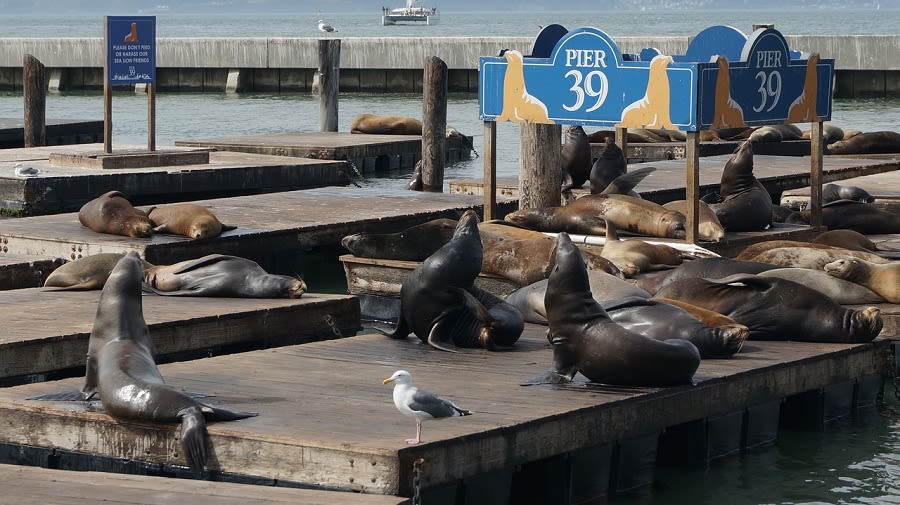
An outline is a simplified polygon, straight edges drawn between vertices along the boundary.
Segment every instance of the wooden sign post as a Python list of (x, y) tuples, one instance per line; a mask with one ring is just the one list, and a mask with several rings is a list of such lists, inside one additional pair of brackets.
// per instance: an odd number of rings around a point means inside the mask
[(105, 16), (104, 21), (104, 45), (106, 49), (106, 58), (104, 64), (104, 152), (112, 153), (112, 86), (146, 84), (148, 99), (148, 150), (155, 151), (155, 92), (154, 87), (156, 79), (156, 16)]

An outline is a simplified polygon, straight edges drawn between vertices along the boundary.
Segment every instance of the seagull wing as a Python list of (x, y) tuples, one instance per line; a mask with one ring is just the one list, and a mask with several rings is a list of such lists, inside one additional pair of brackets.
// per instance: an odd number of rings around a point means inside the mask
[(434, 394), (424, 390), (418, 389), (409, 400), (408, 407), (417, 413), (422, 413), (434, 418), (439, 418), (457, 416), (469, 415), (470, 412), (460, 408), (451, 402), (443, 399)]

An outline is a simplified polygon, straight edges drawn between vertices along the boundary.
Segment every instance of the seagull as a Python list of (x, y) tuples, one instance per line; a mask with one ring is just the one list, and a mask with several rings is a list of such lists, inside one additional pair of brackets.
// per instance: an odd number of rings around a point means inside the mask
[(394, 404), (401, 413), (416, 418), (416, 439), (406, 439), (406, 444), (415, 445), (421, 443), (421, 428), (423, 420), (450, 417), (471, 415), (471, 412), (460, 408), (450, 401), (441, 398), (427, 391), (419, 389), (412, 385), (410, 373), (404, 370), (398, 370), (389, 378), (383, 380), (383, 384), (394, 383), (393, 396)]
[(323, 32), (328, 33), (337, 31), (332, 25), (325, 23), (322, 19), (318, 19), (318, 29)]
[(32, 177), (36, 176), (39, 172), (39, 170), (35, 168), (30, 166), (26, 166), (21, 163), (15, 163), (15, 175), (21, 177)]

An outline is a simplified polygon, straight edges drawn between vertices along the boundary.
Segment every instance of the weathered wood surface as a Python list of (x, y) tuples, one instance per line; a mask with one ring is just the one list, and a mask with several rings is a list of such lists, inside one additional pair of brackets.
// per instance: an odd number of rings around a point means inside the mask
[(194, 240), (167, 234), (157, 234), (150, 238), (135, 238), (97, 233), (81, 225), (75, 213), (39, 216), (0, 220), (0, 240), (9, 253), (67, 258), (72, 259), (101, 252), (137, 251), (148, 261), (155, 264), (169, 264), (213, 253), (230, 254), (252, 259), (272, 273), (303, 274), (303, 251), (322, 246), (337, 246), (345, 235), (360, 232), (393, 232), (438, 217), (458, 218), (465, 209), (473, 208), (480, 209), (483, 203), (480, 197), (409, 191), (404, 189), (392, 192), (377, 188), (329, 187), (324, 188), (259, 195), (196, 201), (200, 205), (207, 206), (222, 222), (238, 227), (212, 239)]
[[(754, 155), (754, 174), (772, 195), (777, 195), (786, 190), (810, 185), (810, 157)], [(685, 160), (673, 160), (648, 163), (629, 163), (629, 171), (645, 166), (654, 166), (657, 170), (642, 180), (635, 189), (643, 198), (661, 203), (685, 198)], [(900, 168), (900, 161), (894, 159), (834, 157), (826, 155), (823, 162), (824, 183), (856, 177), (893, 171)], [(731, 155), (700, 157), (700, 195), (718, 191), (724, 167)], [(482, 195), (482, 181), (478, 179), (457, 179), (449, 181), (451, 193), (459, 194)], [(497, 195), (516, 199), (518, 180), (516, 176), (497, 177)], [(585, 184), (585, 189), (575, 191), (577, 195), (590, 191)]]
[[(163, 360), (193, 355), (218, 353), (227, 348), (256, 348), (332, 338), (336, 338), (335, 328), (345, 335), (354, 334), (360, 327), (359, 303), (355, 296), (307, 293), (301, 299), (256, 299), (159, 296), (150, 294), (143, 296), (143, 310), (157, 354)], [(32, 288), (0, 292), (0, 319), (3, 323), (0, 333), (0, 378), (10, 382), (10, 378), (60, 371), (84, 365), (89, 337), (95, 317), (100, 291), (61, 291), (50, 288)]]
[(61, 258), (42, 258), (13, 254), (1, 253), (0, 258), (0, 290), (6, 290), (38, 287), (42, 286), (48, 275), (66, 261)]
[(211, 149), (201, 148), (181, 149), (149, 150), (116, 150), (112, 153), (106, 153), (102, 151), (70, 153), (66, 152), (59, 152), (51, 153), (49, 161), (50, 166), (105, 169), (126, 169), (191, 165), (200, 165), (209, 163), (209, 157)]
[[(541, 386), (523, 387), (518, 383), (551, 367), (552, 354), (542, 326), (526, 325), (525, 334), (511, 351), (472, 350), (452, 356), (419, 343), (417, 338), (400, 341), (373, 334), (159, 366), (168, 384), (191, 391), (214, 393), (208, 402), (229, 409), (259, 412), (258, 418), (209, 424), (210, 470), (341, 489), (410, 496), (412, 462), (421, 456), (421, 484), (424, 488), (611, 441), (658, 432), (665, 427), (729, 413), (835, 383), (886, 371), (889, 340), (856, 345), (785, 342), (748, 342), (733, 359), (702, 361), (694, 385), (666, 388), (621, 388), (577, 383), (564, 387)], [(80, 378), (0, 388), (0, 443), (25, 445), (161, 464), (183, 465), (176, 425), (115, 421), (94, 406), (70, 402), (36, 402), (25, 397), (79, 387)], [(414, 422), (394, 409), (390, 388), (380, 381), (400, 368), (410, 371), (417, 385), (436, 392), (475, 413), (471, 416), (425, 423), (422, 446), (407, 446), (403, 440), (414, 434)]]
[[(231, 152), (211, 152), (208, 163), (189, 165), (113, 169), (91, 168), (52, 165), (49, 160), (52, 153), (65, 153), (72, 156), (101, 152), (103, 147), (96, 144), (81, 144), (63, 147), (57, 146), (23, 149), (0, 150), (0, 210), (23, 215), (37, 215), (76, 211), (86, 202), (110, 190), (121, 190), (134, 205), (218, 197), (293, 190), (331, 185), (343, 185), (349, 182), (349, 168), (345, 162), (294, 158)], [(16, 177), (14, 168), (15, 162), (22, 162), (40, 170), (37, 176), (28, 178)], [(142, 146), (117, 146), (112, 154), (142, 151)], [(171, 148), (176, 150), (189, 151), (184, 148)]]
[[(45, 135), (46, 145), (77, 144), (102, 142), (103, 136), (103, 120), (45, 119)], [(0, 148), (24, 148), (24, 123), (23, 118), (0, 118)]]
[(10, 497), (18, 505), (72, 505), (104, 503), (115, 505), (172, 505), (186, 503), (194, 505), (246, 505), (250, 503), (262, 505), (288, 504), (293, 505), (400, 505), (410, 502), (405, 498), (391, 496), (239, 484), (106, 473), (56, 470), (33, 467), (0, 464), (0, 480), (15, 489)]
[(448, 71), (446, 63), (436, 56), (425, 57), (423, 77), (422, 153), (422, 183), (424, 191), (433, 191), (442, 192), (444, 184), (444, 167), (446, 162)]
[(23, 64), (24, 121), (24, 147), (46, 146), (46, 100), (45, 67), (37, 58), (30, 54), (25, 54)]
[[(627, 142), (625, 150), (628, 160), (633, 163), (669, 160), (686, 159), (686, 142), (667, 142), (647, 143)], [(809, 156), (810, 150), (810, 140), (796, 140), (792, 141), (754, 143), (754, 153), (760, 155), (793, 156)], [(699, 143), (698, 152), (701, 157), (726, 155), (730, 156), (743, 141), (704, 141)], [(605, 149), (605, 143), (591, 143), (592, 157), (597, 158)]]
[[(891, 172), (855, 177), (839, 180), (831, 180), (826, 182), (833, 182), (842, 186), (855, 186), (865, 190), (876, 198), (874, 205), (900, 212), (900, 171)], [(808, 205), (810, 194), (810, 185), (784, 191), (781, 197), (781, 204), (788, 206), (800, 206), (804, 208)]]

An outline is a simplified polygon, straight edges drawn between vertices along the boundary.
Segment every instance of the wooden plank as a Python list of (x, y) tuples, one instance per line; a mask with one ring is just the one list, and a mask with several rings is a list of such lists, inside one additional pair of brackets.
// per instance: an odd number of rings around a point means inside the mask
[[(359, 301), (352, 296), (305, 293), (301, 299), (263, 299), (184, 297), (149, 295), (143, 296), (143, 310), (159, 359), (168, 360), (185, 356), (219, 353), (234, 347), (257, 348), (331, 338), (335, 338), (335, 328), (343, 335), (354, 334), (360, 327)], [(7, 383), (14, 382), (13, 378), (31, 376), (83, 366), (100, 291), (61, 291), (50, 289), (32, 288), (0, 292), (0, 319), (4, 322), (0, 336), (0, 379)]]
[(171, 149), (151, 151), (120, 150), (109, 153), (101, 151), (76, 153), (58, 152), (50, 154), (49, 163), (53, 166), (104, 169), (125, 169), (208, 164), (211, 150), (198, 148), (189, 150), (175, 150)]
[(270, 194), (196, 201), (200, 205), (207, 206), (222, 222), (238, 227), (212, 239), (195, 240), (173, 235), (157, 234), (150, 238), (135, 238), (97, 233), (81, 225), (75, 213), (0, 220), (0, 240), (9, 253), (44, 256), (60, 256), (72, 259), (101, 252), (137, 251), (148, 261), (155, 264), (170, 264), (212, 253), (231, 254), (252, 259), (272, 273), (298, 274), (303, 272), (303, 252), (318, 247), (337, 247), (344, 235), (361, 232), (395, 232), (418, 223), (441, 217), (458, 218), (465, 209), (481, 209), (482, 198), (456, 195), (399, 190), (393, 192), (378, 188), (329, 187), (323, 188)]
[(0, 290), (5, 290), (38, 287), (42, 286), (48, 275), (66, 261), (61, 258), (38, 258), (30, 256), (2, 253), (0, 257)]
[[(737, 411), (754, 405), (887, 370), (888, 340), (855, 345), (787, 342), (748, 342), (733, 359), (702, 361), (693, 385), (666, 388), (625, 388), (577, 383), (564, 387), (519, 387), (520, 382), (551, 367), (552, 358), (544, 326), (529, 325), (514, 349), (503, 352), (472, 350), (451, 357), (414, 340), (398, 341), (379, 335), (365, 335), (160, 366), (167, 382), (185, 390), (216, 393), (209, 402), (230, 409), (260, 412), (257, 418), (210, 424), (210, 470), (348, 490), (410, 496), (412, 461), (422, 457), (421, 486), (425, 488), (603, 443), (658, 432), (667, 426)], [(113, 420), (94, 406), (70, 402), (35, 402), (25, 397), (78, 387), (80, 378), (0, 388), (0, 443), (31, 446), (167, 465), (182, 465), (176, 426)], [(391, 389), (380, 382), (398, 368), (409, 369), (418, 385), (432, 390), (473, 411), (475, 415), (425, 424), (422, 446), (407, 446), (403, 440), (412, 434), (414, 423), (396, 411), (391, 400)]]
[(195, 505), (245, 505), (249, 503), (264, 505), (272, 504), (309, 505), (397, 505), (409, 503), (408, 499), (393, 496), (238, 484), (230, 483), (106, 473), (58, 470), (34, 467), (0, 464), (0, 481), (15, 486), (15, 502), (19, 505), (54, 505), (95, 504), (99, 502), (115, 505), (150, 505), (188, 503)]

